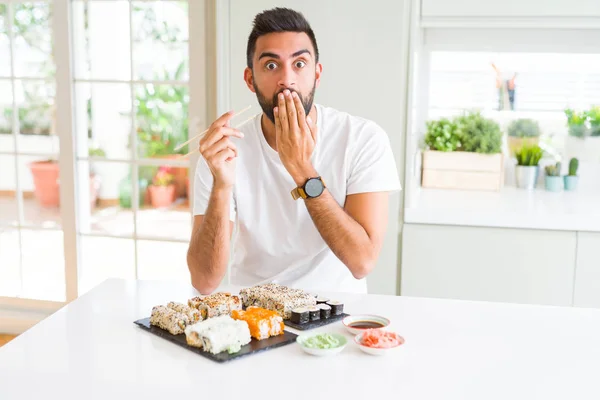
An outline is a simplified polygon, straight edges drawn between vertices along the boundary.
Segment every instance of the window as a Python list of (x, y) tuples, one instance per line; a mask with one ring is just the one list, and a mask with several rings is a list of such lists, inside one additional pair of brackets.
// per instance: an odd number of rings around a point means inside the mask
[[(49, 1), (19, 2), (0, 0), (0, 84), (0, 168), (3, 177), (0, 183), (0, 299), (9, 297), (62, 302), (84, 292), (109, 277), (189, 280), (185, 255), (191, 232), (190, 195), (190, 159), (182, 156), (189, 152), (188, 145), (175, 153), (174, 148), (189, 137), (188, 128), (190, 98), (204, 98), (200, 84), (193, 91), (189, 84), (190, 56), (203, 57), (203, 46), (190, 44), (189, 23), (203, 25), (204, 14), (198, 13), (191, 17), (188, 1), (156, 0), (133, 1), (71, 0), (69, 4)], [(60, 98), (71, 99), (72, 107), (57, 107)], [(70, 67), (68, 73), (57, 74), (56, 64)], [(63, 24), (69, 11), (71, 15), (70, 26)], [(197, 36), (196, 44), (205, 39)]]

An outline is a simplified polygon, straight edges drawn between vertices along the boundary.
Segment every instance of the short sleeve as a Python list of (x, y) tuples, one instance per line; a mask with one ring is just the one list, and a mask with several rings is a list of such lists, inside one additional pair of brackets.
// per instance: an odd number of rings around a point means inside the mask
[[(213, 184), (213, 177), (208, 165), (203, 157), (200, 156), (196, 167), (194, 183), (193, 215), (205, 215), (208, 205)], [(230, 220), (235, 222), (236, 214), (235, 197), (232, 191), (232, 197), (230, 203)]]
[(353, 146), (352, 156), (347, 184), (347, 195), (360, 193), (375, 192), (392, 192), (399, 191), (401, 188), (398, 172), (388, 136), (384, 130), (376, 124), (370, 123), (362, 127)]

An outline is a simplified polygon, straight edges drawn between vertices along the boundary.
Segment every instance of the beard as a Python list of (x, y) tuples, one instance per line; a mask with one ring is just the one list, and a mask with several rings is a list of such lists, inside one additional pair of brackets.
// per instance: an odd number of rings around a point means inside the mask
[[(253, 83), (256, 93), (257, 99), (264, 113), (274, 125), (275, 124), (274, 113), (273, 109), (278, 102), (278, 95), (286, 89), (282, 89), (275, 93), (271, 99), (267, 99), (267, 98), (258, 88), (254, 80), (253, 79)], [(296, 92), (300, 99), (304, 109), (306, 115), (308, 116), (313, 104), (316, 87), (316, 79), (309, 94), (305, 96), (293, 89), (288, 89), (291, 92)]]

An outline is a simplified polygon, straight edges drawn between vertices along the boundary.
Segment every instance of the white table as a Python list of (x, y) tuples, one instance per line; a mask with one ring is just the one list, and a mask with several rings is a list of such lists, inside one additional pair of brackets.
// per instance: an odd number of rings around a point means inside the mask
[[(352, 342), (340, 355), (322, 358), (307, 355), (295, 344), (219, 364), (140, 329), (132, 321), (148, 316), (152, 306), (173, 300), (184, 301), (195, 294), (191, 287), (161, 282), (108, 280), (51, 316), (0, 349), (0, 399), (93, 399), (140, 398), (178, 399), (180, 394), (195, 399), (343, 399), (355, 398), (434, 399), (600, 399), (600, 310), (455, 301), (372, 295), (336, 295), (345, 305), (348, 313), (377, 313), (392, 319), (392, 328), (405, 337), (406, 345), (393, 356), (379, 357), (364, 354)], [(320, 329), (345, 332), (340, 322)]]

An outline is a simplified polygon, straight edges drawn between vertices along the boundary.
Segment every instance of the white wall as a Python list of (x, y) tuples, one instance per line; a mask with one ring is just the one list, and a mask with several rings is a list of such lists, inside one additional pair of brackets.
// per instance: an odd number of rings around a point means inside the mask
[[(230, 0), (229, 25), (219, 27), (221, 33), (226, 32), (230, 39), (229, 55), (230, 69), (228, 83), (231, 109), (240, 109), (251, 103), (255, 110), (260, 110), (255, 95), (248, 90), (243, 81), (247, 40), (253, 18), (257, 13), (275, 6), (290, 7), (303, 13), (311, 24), (316, 36), (324, 69), (321, 84), (315, 95), (316, 102), (376, 121), (385, 129), (390, 137), (399, 172), (403, 177), (403, 165), (404, 121), (399, 117), (403, 114), (405, 89), (404, 80), (406, 66), (403, 57), (406, 40), (404, 18), (404, 1), (385, 0), (375, 2), (332, 0), (281, 1), (263, 0), (250, 2), (246, 0)], [(368, 279), (369, 292), (396, 294), (399, 276), (397, 256), (399, 227), (398, 223), (401, 195), (397, 194), (391, 197), (388, 231), (378, 265)]]

